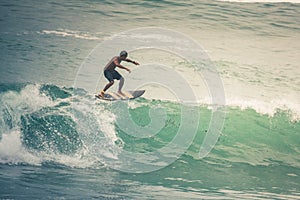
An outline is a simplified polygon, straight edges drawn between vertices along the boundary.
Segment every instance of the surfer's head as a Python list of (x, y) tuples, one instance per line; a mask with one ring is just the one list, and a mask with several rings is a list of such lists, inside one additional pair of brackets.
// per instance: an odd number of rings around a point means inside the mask
[(124, 58), (125, 60), (128, 55), (128, 53), (124, 50), (120, 52), (120, 57)]

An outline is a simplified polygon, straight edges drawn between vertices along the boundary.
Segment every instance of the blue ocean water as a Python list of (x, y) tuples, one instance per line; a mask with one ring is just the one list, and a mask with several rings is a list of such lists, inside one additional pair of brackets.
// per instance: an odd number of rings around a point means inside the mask
[[(0, 68), (0, 199), (237, 199), (300, 199), (300, 162), (299, 158), (300, 106), (299, 86), (300, 16), (298, 2), (254, 2), (250, 3), (218, 1), (97, 1), (93, 0), (83, 1), (70, 0), (56, 1), (25, 1), (0, 1)], [(128, 30), (150, 28), (158, 27), (180, 33), (196, 41), (202, 46), (223, 83), (226, 100), (221, 131), (214, 137), (215, 141), (206, 157), (199, 156), (199, 150), (205, 145), (214, 129), (213, 117), (216, 111), (210, 100), (210, 94), (206, 90), (192, 65), (181, 56), (157, 49), (130, 49), (129, 57), (139, 61), (141, 71), (147, 69), (148, 82), (141, 86), (147, 90), (143, 97), (132, 101), (116, 102), (95, 101), (94, 93), (103, 87), (102, 70), (107, 58), (100, 57), (112, 51), (112, 56), (123, 49), (115, 44), (101, 49), (101, 44), (113, 44), (114, 35), (126, 35)], [(181, 79), (170, 79), (174, 88), (162, 87), (152, 82), (158, 74), (151, 72), (151, 63), (160, 63), (152, 69), (161, 74), (160, 66), (167, 65), (182, 76), (196, 93), (197, 102), (186, 107), (183, 102), (174, 100), (173, 91), (180, 90)], [(132, 69), (131, 75), (119, 70), (126, 79), (125, 89), (138, 79), (135, 75), (136, 67), (124, 64)], [(138, 35), (139, 39), (157, 38), (157, 32), (146, 35)], [(94, 88), (88, 88), (78, 79), (95, 82)], [(170, 44), (181, 44), (174, 37)], [(165, 42), (170, 38), (158, 38)], [(199, 72), (206, 69), (205, 63)], [(178, 49), (184, 49), (184, 45), (179, 45)], [(198, 49), (189, 49), (194, 53)], [(177, 139), (182, 132), (182, 138)]]

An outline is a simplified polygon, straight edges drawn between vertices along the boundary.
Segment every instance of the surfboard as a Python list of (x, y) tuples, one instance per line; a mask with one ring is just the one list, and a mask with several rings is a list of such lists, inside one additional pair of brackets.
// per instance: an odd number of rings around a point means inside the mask
[(111, 101), (120, 100), (125, 100), (134, 99), (139, 97), (143, 95), (145, 91), (146, 90), (135, 90), (133, 91), (123, 91), (124, 95), (125, 96), (118, 94), (120, 93), (114, 92), (108, 92), (104, 94), (104, 97), (100, 97), (99, 95), (95, 95), (96, 98), (103, 100)]

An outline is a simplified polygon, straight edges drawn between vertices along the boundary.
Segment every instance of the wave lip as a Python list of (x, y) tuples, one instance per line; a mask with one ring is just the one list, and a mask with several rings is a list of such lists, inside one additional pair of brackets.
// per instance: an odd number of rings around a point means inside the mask
[(275, 114), (281, 111), (285, 112), (290, 118), (291, 122), (296, 122), (300, 120), (300, 105), (298, 104), (285, 99), (275, 99), (268, 102), (255, 99), (251, 100), (244, 100), (241, 98), (236, 98), (238, 97), (234, 98), (227, 99), (227, 106), (230, 107), (237, 107), (241, 109), (241, 110), (252, 109), (256, 112), (263, 115), (267, 115), (270, 117), (274, 117)]

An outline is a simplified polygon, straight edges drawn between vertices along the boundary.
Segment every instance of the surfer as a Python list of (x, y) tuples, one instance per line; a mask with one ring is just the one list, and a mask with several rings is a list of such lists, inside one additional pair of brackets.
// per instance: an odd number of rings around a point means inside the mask
[(122, 92), (122, 88), (124, 84), (124, 79), (120, 73), (114, 69), (117, 67), (124, 69), (130, 73), (131, 71), (130, 69), (120, 64), (123, 61), (130, 62), (136, 65), (139, 65), (139, 63), (135, 61), (131, 60), (127, 58), (128, 54), (126, 51), (121, 51), (119, 56), (116, 56), (111, 59), (107, 64), (104, 69), (104, 75), (109, 82), (100, 93), (98, 96), (99, 97), (103, 98), (105, 93), (114, 83), (114, 79), (119, 80), (119, 86), (118, 93), (123, 96), (125, 95)]

